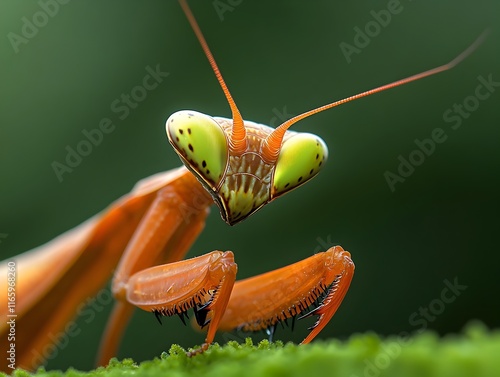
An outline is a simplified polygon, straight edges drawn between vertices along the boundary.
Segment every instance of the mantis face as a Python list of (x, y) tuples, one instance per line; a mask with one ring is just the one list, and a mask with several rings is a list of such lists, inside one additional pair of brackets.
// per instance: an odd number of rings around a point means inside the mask
[(179, 111), (170, 116), (166, 123), (166, 130), (169, 141), (188, 169), (193, 173), (212, 196), (219, 207), (223, 220), (232, 226), (247, 217), (275, 198), (286, 193), (308, 181), (318, 173), (328, 156), (327, 146), (321, 138), (312, 134), (289, 131), (283, 132), (282, 140), (277, 144), (273, 139), (276, 130), (267, 126), (244, 120), (243, 128), (244, 136), (239, 148), (234, 147), (232, 137), (234, 130), (232, 119), (213, 117), (194, 111)]

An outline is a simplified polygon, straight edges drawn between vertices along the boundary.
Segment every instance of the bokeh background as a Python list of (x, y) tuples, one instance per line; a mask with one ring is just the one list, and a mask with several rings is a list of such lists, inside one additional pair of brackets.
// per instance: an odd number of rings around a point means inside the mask
[[(357, 268), (352, 286), (338, 313), (320, 336), (344, 338), (356, 332), (373, 331), (382, 334), (399, 334), (429, 328), (442, 334), (459, 332), (470, 319), (480, 319), (491, 327), (499, 327), (498, 238), (500, 91), (499, 87), (455, 130), (443, 118), (444, 112), (475, 94), (479, 75), (500, 82), (500, 4), (496, 1), (401, 1), (401, 11), (348, 63), (340, 48), (342, 42), (354, 45), (355, 27), (363, 29), (374, 18), (370, 12), (388, 8), (389, 1), (334, 2), (268, 1), (190, 1), (191, 5), (245, 119), (276, 125), (279, 113), (294, 115), (312, 108), (445, 63), (467, 47), (484, 29), (491, 28), (490, 36), (472, 56), (451, 71), (328, 111), (303, 121), (294, 129), (319, 134), (329, 145), (330, 158), (322, 173), (308, 184), (261, 210), (242, 224), (228, 228), (214, 206), (205, 231), (190, 252), (191, 257), (216, 249), (235, 251), (241, 278), (291, 263), (338, 243), (351, 252)], [(180, 163), (164, 136), (164, 120), (178, 109), (194, 109), (211, 115), (230, 116), (227, 103), (177, 1), (73, 1), (60, 6), (56, 14), (16, 53), (7, 36), (11, 32), (21, 35), (24, 17), (29, 20), (42, 9), (38, 1), (0, 1), (0, 175), (1, 179), (0, 250), (2, 260), (41, 244), (84, 221), (130, 190), (136, 181), (154, 173), (177, 167)], [(161, 328), (152, 314), (138, 311), (126, 333), (119, 357), (132, 357), (138, 361), (157, 356), (174, 342), (186, 347), (202, 343), (203, 335), (183, 326), (177, 317), (165, 321)], [(111, 304), (107, 304), (92, 321), (76, 320), (82, 332), (54, 355), (46, 367), (91, 369), (99, 339)], [(84, 137), (81, 131), (95, 128), (107, 116), (117, 127), (60, 183), (51, 165), (55, 161), (63, 163), (68, 145), (74, 148)], [(413, 140), (429, 138), (439, 126), (449, 137), (392, 192), (383, 176), (386, 171), (397, 172), (400, 155), (406, 158), (417, 148)], [(142, 82), (147, 66), (158, 66), (170, 75), (122, 120), (110, 107), (113, 101)], [(438, 302), (447, 283), (455, 280), (468, 287), (452, 302), (441, 307)], [(300, 324), (294, 333), (278, 329), (277, 338), (298, 342), (306, 335), (306, 324)], [(422, 321), (419, 308), (434, 310), (433, 319)], [(222, 15), (213, 6), (228, 7)], [(226, 334), (217, 338), (222, 342), (232, 337)]]

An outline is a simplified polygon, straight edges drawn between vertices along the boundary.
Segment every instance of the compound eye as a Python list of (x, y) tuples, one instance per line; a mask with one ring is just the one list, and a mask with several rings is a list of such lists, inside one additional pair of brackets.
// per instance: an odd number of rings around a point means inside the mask
[(228, 147), (226, 137), (223, 130), (214, 119), (204, 114), (193, 111), (180, 111), (171, 115), (166, 122), (166, 131), (169, 141), (187, 168), (194, 172), (209, 187), (214, 190), (218, 185), (224, 173), (228, 158)]
[(299, 133), (284, 141), (278, 158), (275, 170), (272, 194), (273, 198), (281, 195), (305, 183), (317, 174), (327, 159), (328, 151), (326, 144), (322, 139), (315, 135), (307, 133)]

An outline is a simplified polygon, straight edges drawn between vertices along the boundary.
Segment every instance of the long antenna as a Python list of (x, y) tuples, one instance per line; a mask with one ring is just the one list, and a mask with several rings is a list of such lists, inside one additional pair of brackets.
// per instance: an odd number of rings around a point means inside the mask
[(489, 33), (489, 30), (485, 30), (470, 46), (455, 58), (448, 63), (421, 73), (372, 89), (346, 98), (308, 111), (294, 117), (286, 121), (276, 128), (272, 133), (268, 135), (262, 145), (262, 153), (265, 160), (269, 163), (277, 160), (280, 151), (283, 138), (287, 129), (299, 121), (310, 116), (354, 100), (415, 81), (453, 68), (467, 57), (483, 42)]
[(190, 9), (186, 1), (187, 0), (179, 0), (179, 2), (200, 44), (210, 64), (221, 87), (225, 95), (232, 112), (233, 125), (231, 135), (229, 142), (229, 147), (232, 153), (236, 155), (240, 155), (245, 151), (247, 146), (246, 131), (243, 119), (232, 97), (212, 54), (195, 18)]

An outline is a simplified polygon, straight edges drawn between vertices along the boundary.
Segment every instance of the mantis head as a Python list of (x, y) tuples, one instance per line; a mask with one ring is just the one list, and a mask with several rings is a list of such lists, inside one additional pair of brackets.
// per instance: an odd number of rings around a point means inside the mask
[[(309, 133), (300, 133), (278, 129), (248, 121), (242, 122), (240, 130), (234, 130), (235, 126), (232, 119), (213, 117), (193, 111), (179, 111), (170, 116), (166, 124), (168, 139), (186, 166), (198, 179), (212, 196), (219, 207), (222, 217), (228, 224), (232, 225), (244, 219), (274, 199), (305, 183), (317, 174), (323, 165), (328, 155), (327, 146), (321, 138)], [(243, 136), (241, 144), (234, 140), (233, 135), (239, 132)]]

